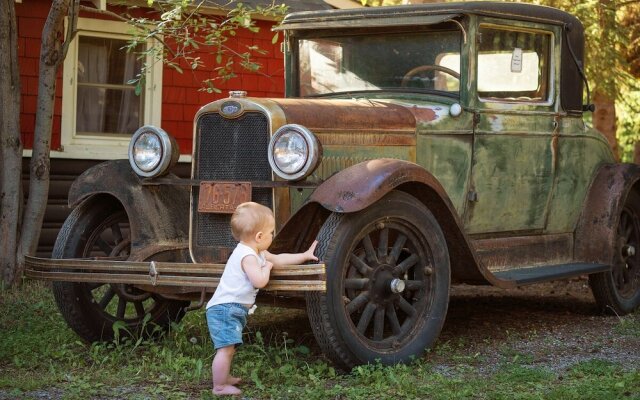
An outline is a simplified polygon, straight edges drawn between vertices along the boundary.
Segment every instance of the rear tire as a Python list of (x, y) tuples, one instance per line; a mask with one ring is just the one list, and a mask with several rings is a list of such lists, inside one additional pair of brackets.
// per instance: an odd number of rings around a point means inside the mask
[(307, 295), (307, 310), (314, 334), (324, 353), (340, 368), (347, 370), (357, 365), (379, 361), (384, 364), (406, 363), (418, 357), (435, 342), (443, 326), (448, 306), (450, 278), (449, 256), (443, 232), (431, 212), (415, 198), (405, 193), (393, 191), (367, 209), (351, 214), (332, 214), (319, 231), (317, 255), (326, 264), (327, 282), (327, 293), (315, 292)]
[[(57, 281), (53, 283), (53, 293), (60, 312), (71, 329), (87, 342), (109, 341), (114, 339), (114, 323), (125, 329), (119, 331), (120, 336), (152, 336), (168, 329), (172, 321), (177, 322), (183, 317), (187, 302), (169, 300), (155, 294), (143, 291), (126, 284), (79, 283)], [(130, 252), (131, 244), (129, 230), (129, 221), (125, 212), (119, 203), (95, 198), (86, 201), (72, 211), (62, 227), (54, 246), (52, 258), (62, 259), (66, 258), (115, 257), (126, 260)]]
[(640, 195), (632, 190), (625, 201), (618, 223), (615, 254), (611, 271), (589, 275), (589, 282), (598, 307), (600, 311), (609, 314), (624, 315), (632, 312), (640, 306)]

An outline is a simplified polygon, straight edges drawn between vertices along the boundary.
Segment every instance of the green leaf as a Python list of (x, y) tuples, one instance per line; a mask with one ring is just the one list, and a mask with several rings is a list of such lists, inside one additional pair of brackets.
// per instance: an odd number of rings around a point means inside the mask
[(279, 32), (276, 32), (272, 39), (272, 44), (276, 44), (278, 42), (279, 36)]
[(172, 63), (168, 65), (174, 69), (181, 74), (183, 73), (183, 69), (178, 65), (174, 63)]
[(257, 373), (255, 369), (251, 371), (251, 378), (255, 384), (258, 389), (263, 390), (265, 388), (263, 384), (257, 375)]

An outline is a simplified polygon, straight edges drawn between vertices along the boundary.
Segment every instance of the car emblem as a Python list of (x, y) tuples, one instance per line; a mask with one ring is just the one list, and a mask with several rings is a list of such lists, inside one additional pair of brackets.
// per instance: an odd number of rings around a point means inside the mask
[(238, 115), (242, 113), (242, 108), (241, 104), (235, 101), (227, 101), (222, 104), (221, 108), (221, 112), (224, 117), (229, 118), (237, 117)]

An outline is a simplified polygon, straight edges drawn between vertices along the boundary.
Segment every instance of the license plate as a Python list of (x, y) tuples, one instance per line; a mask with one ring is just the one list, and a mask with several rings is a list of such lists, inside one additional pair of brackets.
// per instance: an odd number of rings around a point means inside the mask
[(238, 205), (244, 202), (251, 201), (251, 183), (247, 182), (208, 182), (200, 182), (199, 200), (198, 203), (198, 212), (207, 213), (233, 213)]

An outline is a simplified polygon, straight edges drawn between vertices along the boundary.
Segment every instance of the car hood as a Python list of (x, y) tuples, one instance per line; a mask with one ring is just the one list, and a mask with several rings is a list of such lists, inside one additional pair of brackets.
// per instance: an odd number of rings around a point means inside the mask
[(417, 126), (435, 122), (449, 115), (449, 106), (438, 104), (424, 104), (418, 105), (405, 103), (394, 100), (348, 99), (269, 99), (268, 101), (274, 103), (283, 111), (286, 123), (303, 125), (316, 133), (325, 133), (370, 132), (415, 134)]

